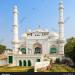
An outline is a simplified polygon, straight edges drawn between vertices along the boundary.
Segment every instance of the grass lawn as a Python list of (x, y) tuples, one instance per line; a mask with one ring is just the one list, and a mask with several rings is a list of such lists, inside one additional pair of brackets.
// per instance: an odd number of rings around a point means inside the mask
[[(75, 69), (69, 67), (62, 64), (54, 64), (52, 68), (48, 70), (38, 70), (38, 72), (75, 72)], [(11, 67), (4, 66), (0, 67), (0, 72), (34, 72), (34, 68), (32, 67), (18, 67), (20, 66), (16, 67)]]
[(38, 70), (38, 72), (75, 72), (75, 69), (64, 65), (62, 64), (63, 65), (59, 64), (54, 64), (52, 68), (49, 70), (44, 70), (46, 71), (42, 70)]
[(3, 66), (1, 67), (0, 68), (0, 72), (33, 72), (34, 71), (33, 67), (9, 67)]

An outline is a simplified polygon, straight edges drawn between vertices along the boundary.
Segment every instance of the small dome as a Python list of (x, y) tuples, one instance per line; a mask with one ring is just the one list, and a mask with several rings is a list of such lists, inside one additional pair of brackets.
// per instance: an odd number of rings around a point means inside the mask
[(17, 5), (14, 5), (14, 9), (17, 9)]
[(23, 37), (27, 37), (27, 34), (25, 33), (21, 36)]
[(58, 38), (59, 37), (58, 33), (54, 32), (50, 32), (52, 33), (49, 33), (49, 36), (53, 38)]
[(28, 29), (28, 32), (31, 32), (31, 29)]

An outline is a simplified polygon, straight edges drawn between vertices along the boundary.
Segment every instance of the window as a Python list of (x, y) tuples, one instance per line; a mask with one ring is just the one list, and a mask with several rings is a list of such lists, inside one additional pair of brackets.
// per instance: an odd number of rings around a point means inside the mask
[(26, 60), (24, 60), (23, 63), (24, 66), (26, 66)]
[[(41, 54), (42, 52), (42, 45), (40, 43), (36, 42), (33, 46), (34, 50), (34, 54)], [(38, 40), (37, 39), (37, 41), (38, 41)]]
[(40, 62), (40, 59), (37, 59), (37, 62)]
[(22, 66), (22, 62), (23, 61), (19, 60), (19, 66)]
[(37, 47), (35, 49), (35, 54), (37, 54), (41, 53), (41, 48)]
[(26, 48), (21, 48), (22, 53), (25, 54), (26, 54)]
[(13, 56), (9, 56), (8, 59), (9, 64), (12, 64), (13, 62)]
[(57, 49), (53, 47), (54, 48), (50, 48), (50, 53), (56, 53)]
[(32, 61), (28, 60), (28, 66), (31, 66), (31, 62)]

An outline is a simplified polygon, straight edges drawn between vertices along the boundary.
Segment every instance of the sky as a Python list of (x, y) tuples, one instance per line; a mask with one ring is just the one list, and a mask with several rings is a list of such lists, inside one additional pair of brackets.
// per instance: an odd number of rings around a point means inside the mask
[[(58, 31), (59, 27), (58, 25), (59, 15), (59, 10), (58, 12), (59, 6), (59, 1), (61, 0), (0, 0), (0, 44), (5, 44), (8, 48), (12, 48), (12, 44), (11, 44), (13, 36), (12, 28), (14, 27), (12, 27), (13, 23), (13, 6), (16, 5), (17, 5), (19, 13), (19, 38), (20, 38), (22, 34), (26, 31), (27, 27), (30, 27), (32, 30), (37, 28), (40, 24), (41, 28), (46, 28), (50, 31)], [(65, 37), (66, 39), (71, 37), (74, 36), (75, 36), (75, 0), (64, 0), (64, 15), (65, 23), (64, 27), (65, 31), (64, 34), (65, 32)]]

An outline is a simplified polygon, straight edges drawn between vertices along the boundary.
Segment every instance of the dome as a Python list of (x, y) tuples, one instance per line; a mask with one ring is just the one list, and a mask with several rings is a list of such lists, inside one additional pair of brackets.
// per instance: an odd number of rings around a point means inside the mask
[(50, 34), (49, 32), (49, 36), (54, 37), (59, 37), (58, 33), (54, 32), (51, 32)]
[(34, 32), (43, 32), (45, 31), (41, 29), (38, 29), (34, 30)]
[(27, 37), (27, 34), (25, 33), (21, 36), (23, 37)]
[(39, 28), (33, 31), (34, 32), (48, 32), (48, 29), (43, 29)]

